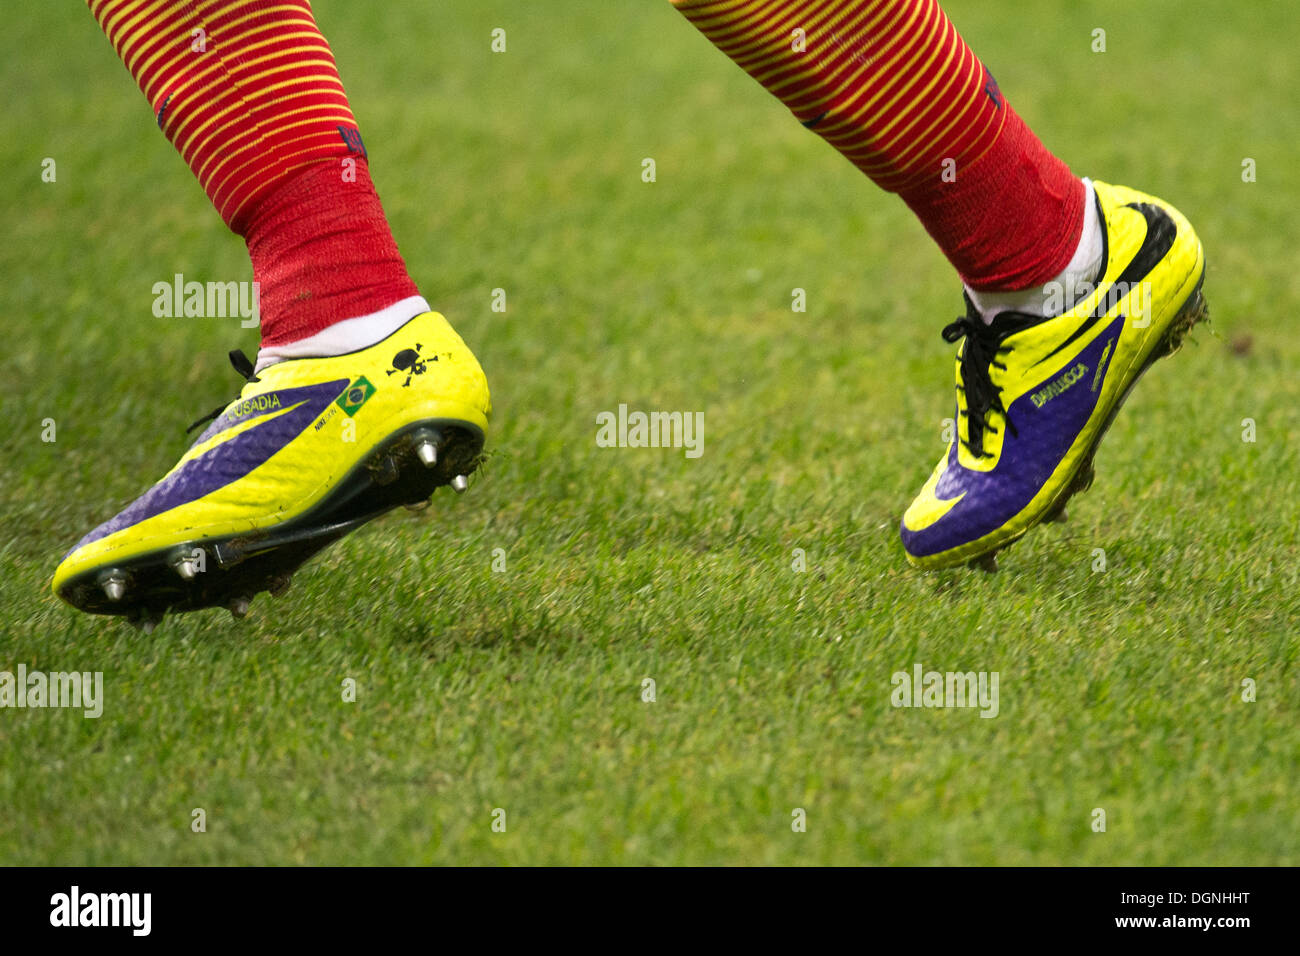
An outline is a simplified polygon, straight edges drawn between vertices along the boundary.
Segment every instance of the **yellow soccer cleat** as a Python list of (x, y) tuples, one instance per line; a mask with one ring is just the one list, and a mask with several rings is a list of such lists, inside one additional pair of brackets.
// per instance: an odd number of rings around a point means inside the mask
[(298, 566), (340, 537), (398, 505), (419, 506), (442, 484), (464, 492), (468, 476), (478, 465), (488, 426), (490, 400), (486, 379), (476, 359), (441, 314), (427, 312), (415, 317), (379, 344), (347, 355), (281, 361), (257, 375), (241, 352), (231, 352), (232, 363), (249, 381), (236, 401), (213, 413), (214, 419), (176, 465), (160, 482), (112, 519), (89, 533), (66, 555), (54, 574), (53, 591), (72, 606), (91, 613), (126, 615), (149, 630), (167, 612), (224, 606), (241, 618), (257, 592), (282, 593)]
[(1188, 330), (1208, 315), (1201, 291), (1205, 262), (1202, 246), (1189, 222), (1171, 205), (1135, 190), (1093, 181), (1105, 243), (1104, 270), (1099, 282), (1072, 307), (1052, 319), (1006, 311), (986, 325), (968, 300), (967, 315), (946, 327), (943, 336), (951, 343), (963, 338), (956, 364), (957, 406), (955, 439), (902, 519), (901, 535), (910, 563), (921, 568), (944, 568), (967, 562), (993, 570), (993, 555), (1042, 521), (1063, 518), (1067, 498), (1091, 485), (1095, 451), (1130, 390), (1150, 364), (1177, 349)]

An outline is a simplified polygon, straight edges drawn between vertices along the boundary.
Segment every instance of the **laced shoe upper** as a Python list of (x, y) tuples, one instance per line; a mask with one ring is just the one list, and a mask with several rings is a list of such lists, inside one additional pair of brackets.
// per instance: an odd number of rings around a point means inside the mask
[(1102, 276), (1073, 306), (1048, 319), (1017, 313), (1002, 313), (986, 326), (968, 299), (966, 314), (944, 328), (944, 340), (960, 343), (956, 363), (956, 428), (948, 449), (903, 517), (900, 532), (910, 561), (924, 567), (943, 567), (990, 551), (1022, 535), (1060, 500), (1097, 443), (1111, 415), (1196, 289), (1204, 270), (1204, 255), (1193, 228), (1174, 207), (1128, 188), (1093, 182), (1106, 243)]

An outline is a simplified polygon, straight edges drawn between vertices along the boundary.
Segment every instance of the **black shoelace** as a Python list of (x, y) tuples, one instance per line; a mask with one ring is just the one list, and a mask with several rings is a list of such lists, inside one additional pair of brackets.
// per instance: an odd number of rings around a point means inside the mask
[(997, 434), (997, 429), (987, 422), (991, 412), (1001, 413), (1011, 434), (1017, 434), (1014, 424), (1010, 420), (1001, 399), (1001, 389), (992, 383), (990, 368), (1004, 370), (1008, 367), (997, 357), (1010, 349), (1002, 343), (1009, 336), (1043, 320), (1039, 317), (1017, 312), (1000, 313), (991, 324), (985, 323), (969, 297), (965, 297), (967, 312), (943, 329), (943, 338), (951, 344), (965, 339), (960, 356), (961, 383), (956, 387), (965, 393), (966, 410), (960, 413), (967, 418), (966, 439), (964, 443), (976, 458), (992, 457), (983, 449), (984, 433)]
[[(254, 383), (261, 380), (255, 374), (253, 363), (239, 348), (229, 352), (229, 358), (233, 367), (247, 382)], [(194, 422), (186, 430), (187, 434), (200, 426), (212, 421), (220, 416), (229, 403), (219, 406)]]

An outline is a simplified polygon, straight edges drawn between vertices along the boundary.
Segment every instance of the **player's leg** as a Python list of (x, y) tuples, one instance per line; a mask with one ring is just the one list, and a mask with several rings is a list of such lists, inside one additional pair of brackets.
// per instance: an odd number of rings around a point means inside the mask
[(167, 611), (222, 605), (241, 615), (259, 590), (281, 591), (296, 566), (343, 534), (398, 504), (418, 504), (443, 483), (462, 491), (481, 451), (491, 406), (478, 362), (442, 317), (430, 311), (405, 270), (368, 172), (368, 158), (328, 47), (305, 0), (88, 0), (91, 10), (148, 99), (162, 131), (185, 159), (228, 226), (246, 240), (259, 293), (262, 343), (256, 367), (236, 351), (231, 360), (248, 381), (238, 399), (220, 410), (171, 473), (125, 510), (84, 537), (57, 568), (53, 588), (81, 610), (130, 615), (149, 625)]
[(957, 436), (904, 517), (901, 532), (910, 561), (926, 568), (990, 557), (1038, 522), (1063, 516), (1065, 500), (1091, 482), (1093, 453), (1128, 391), (1151, 362), (1175, 349), (1188, 328), (1205, 314), (1199, 290), (1205, 262), (1199, 241), (1187, 220), (1162, 200), (1120, 187), (1079, 179), (1035, 137), (933, 0), (672, 0), (697, 28), (880, 186), (901, 196), (963, 278), (967, 314), (944, 328), (944, 339), (957, 343)]

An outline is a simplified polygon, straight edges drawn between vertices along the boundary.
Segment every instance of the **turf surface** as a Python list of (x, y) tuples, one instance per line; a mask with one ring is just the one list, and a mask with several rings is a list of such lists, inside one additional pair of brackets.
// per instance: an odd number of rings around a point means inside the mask
[[(1146, 376), (1102, 447), (1094, 489), (1071, 504), (1071, 521), (1033, 532), (1003, 557), (1000, 574), (911, 572), (895, 535), (900, 514), (942, 451), (941, 420), (951, 414), (951, 350), (937, 334), (961, 305), (952, 272), (898, 199), (880, 193), (662, 3), (318, 2), (398, 240), (419, 285), (479, 353), (495, 394), (491, 461), (462, 499), (442, 491), (423, 515), (395, 514), (346, 539), (241, 623), (218, 611), (169, 619), (150, 636), (64, 608), (47, 589), (60, 554), (165, 472), (185, 447), (184, 425), (239, 388), (223, 353), (257, 340), (234, 319), (155, 319), (153, 282), (250, 279), (242, 243), (224, 230), (88, 13), (77, 4), (37, 4), (0, 36), (0, 95), (6, 104), (0, 306), (7, 319), (0, 544), (0, 669), (103, 671), (105, 712), (0, 709), (0, 861), (8, 863), (578, 863), (1169, 864), (1300, 863), (1298, 608), (1297, 244), (1300, 8), (1289, 2), (950, 3), (950, 14), (1022, 115), (1078, 172), (1156, 192), (1180, 206), (1206, 242), (1213, 327)], [(1000, 713), (892, 708), (890, 675), (923, 668), (1000, 673)], [(619, 407), (704, 412), (703, 451), (597, 448), (595, 415)], [(489, 51), (491, 28), (507, 29), (507, 53)], [(490, 311), (495, 288), (507, 290), (507, 312)], [(793, 289), (806, 290), (807, 313), (791, 311)]]

